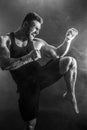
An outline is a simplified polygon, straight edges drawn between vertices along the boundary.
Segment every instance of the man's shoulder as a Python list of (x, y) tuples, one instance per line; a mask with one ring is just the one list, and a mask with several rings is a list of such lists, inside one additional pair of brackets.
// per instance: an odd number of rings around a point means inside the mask
[(7, 35), (0, 35), (0, 45), (5, 44), (6, 44), (7, 41), (10, 41), (10, 37), (9, 34), (5, 34)]
[(5, 40), (11, 39), (10, 38), (9, 33), (5, 34), (7, 35), (0, 35), (0, 39)]
[(47, 44), (46, 43), (46, 41), (40, 38), (36, 38), (33, 40), (43, 45)]

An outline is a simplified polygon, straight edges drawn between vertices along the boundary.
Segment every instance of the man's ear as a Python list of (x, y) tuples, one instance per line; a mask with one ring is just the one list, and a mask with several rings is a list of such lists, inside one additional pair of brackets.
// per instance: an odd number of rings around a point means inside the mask
[(24, 28), (25, 26), (28, 27), (29, 25), (29, 24), (26, 20), (23, 25)]

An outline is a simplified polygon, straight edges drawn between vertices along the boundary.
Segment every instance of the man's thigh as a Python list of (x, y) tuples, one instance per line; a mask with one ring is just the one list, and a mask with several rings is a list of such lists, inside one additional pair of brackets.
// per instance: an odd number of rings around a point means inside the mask
[(60, 59), (55, 59), (57, 60), (53, 60), (43, 67), (42, 68), (40, 72), (39, 73), (38, 78), (41, 89), (41, 90), (47, 87), (48, 87), (53, 84), (60, 79), (63, 75), (61, 75), (59, 71), (59, 67)]
[[(41, 67), (39, 64), (40, 63), (34, 62), (26, 64), (19, 68), (15, 70), (11, 70), (10, 72), (14, 80), (17, 84), (21, 84), (26, 82), (25, 81), (35, 80), (39, 71)], [(29, 83), (30, 85), (30, 82)]]

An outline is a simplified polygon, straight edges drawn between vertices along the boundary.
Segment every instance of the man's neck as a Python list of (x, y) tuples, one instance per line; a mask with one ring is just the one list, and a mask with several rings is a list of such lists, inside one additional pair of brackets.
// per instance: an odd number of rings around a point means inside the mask
[[(28, 43), (31, 47), (33, 45), (33, 41), (31, 41), (29, 37), (25, 32), (26, 31), (20, 30), (19, 30), (15, 32), (14, 35), (15, 39), (18, 44), (16, 45), (21, 46), (22, 47), (27, 45)], [(21, 45), (19, 45), (19, 44), (20, 44)]]
[(21, 30), (19, 30), (14, 33), (15, 38), (16, 38), (21, 41), (25, 41), (29, 39), (28, 35), (25, 31)]

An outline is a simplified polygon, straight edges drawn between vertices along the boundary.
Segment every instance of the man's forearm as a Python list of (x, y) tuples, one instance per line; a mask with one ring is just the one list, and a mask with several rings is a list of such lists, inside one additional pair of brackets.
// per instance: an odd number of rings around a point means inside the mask
[(31, 55), (32, 52), (30, 53), (29, 54), (22, 57), (16, 59), (10, 58), (9, 60), (9, 64), (3, 68), (5, 69), (3, 70), (14, 70), (19, 68), (24, 65), (28, 63), (33, 62), (33, 58), (32, 60)]
[(19, 68), (24, 65), (28, 63), (33, 62), (32, 58), (31, 58), (26, 59), (25, 57), (25, 61), (23, 58), (23, 61), (21, 57), (19, 60), (18, 58), (15, 62), (15, 60), (8, 66), (3, 69), (6, 70), (14, 70)]
[(66, 38), (65, 38), (63, 43), (59, 46), (56, 48), (56, 52), (58, 56), (59, 54), (59, 57), (62, 57), (66, 55), (69, 50), (71, 44), (71, 40), (70, 40)]
[(69, 28), (71, 29), (68, 29), (67, 33), (66, 31), (65, 39), (63, 43), (64, 44), (61, 44), (58, 48), (57, 46), (56, 53), (61, 57), (62, 57), (66, 55), (69, 50), (72, 40), (75, 39), (75, 38), (78, 34), (78, 30), (74, 28)]

